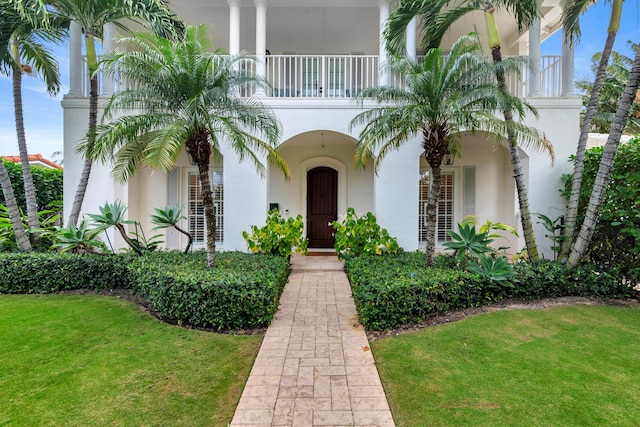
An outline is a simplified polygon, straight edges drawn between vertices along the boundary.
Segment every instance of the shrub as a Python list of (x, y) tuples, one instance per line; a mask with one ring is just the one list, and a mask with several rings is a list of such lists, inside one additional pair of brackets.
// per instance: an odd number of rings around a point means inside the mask
[[(638, 167), (640, 163), (640, 137), (635, 137), (627, 143), (620, 145), (615, 160), (605, 198), (594, 234), (585, 259), (594, 263), (607, 270), (617, 268), (629, 278), (637, 281), (640, 277), (640, 173)], [(583, 220), (587, 205), (590, 197), (604, 147), (595, 147), (586, 151), (577, 225), (577, 231)], [(564, 175), (565, 185), (563, 195), (568, 201), (571, 185), (571, 175)]]
[[(503, 260), (485, 256), (485, 262), (492, 263), (482, 268), (478, 266), (477, 274), (458, 269), (425, 267), (423, 252), (412, 252), (383, 257), (363, 256), (346, 258), (345, 269), (349, 277), (360, 322), (368, 329), (381, 330), (397, 328), (406, 324), (419, 323), (431, 316), (449, 311), (484, 305), (507, 298), (535, 299), (546, 297), (574, 296), (619, 298), (630, 296), (631, 289), (621, 276), (614, 273), (597, 271), (593, 265), (585, 265), (573, 271), (560, 264), (550, 261), (544, 261), (535, 266), (529, 263), (519, 263), (514, 266), (505, 267)], [(440, 266), (456, 258), (442, 256), (437, 258)]]
[(419, 252), (412, 252), (380, 257), (369, 256), (349, 257), (345, 263), (345, 269), (351, 282), (352, 290), (360, 322), (369, 329), (380, 330), (396, 328), (409, 323), (419, 323), (432, 316), (450, 310), (482, 305), (494, 301), (497, 297), (474, 275), (460, 270), (425, 267), (424, 254)]
[(285, 220), (279, 213), (277, 209), (272, 209), (267, 216), (265, 226), (259, 228), (255, 225), (251, 226), (251, 236), (245, 230), (242, 234), (247, 244), (249, 250), (254, 253), (258, 252), (289, 257), (294, 250), (298, 253), (306, 254), (307, 250), (308, 240), (303, 237), (304, 227), (303, 217), (299, 215), (295, 218), (291, 217)]
[(289, 264), (286, 258), (270, 255), (254, 255), (236, 252), (224, 252), (216, 254), (216, 268), (206, 268), (206, 252), (201, 251), (187, 255), (178, 252), (150, 253), (134, 260), (130, 267), (132, 275), (133, 290), (145, 298), (159, 315), (173, 322), (200, 327), (211, 327), (219, 330), (228, 329), (254, 328), (268, 325), (277, 310), (279, 299), (287, 279), (289, 271)]
[(400, 250), (397, 239), (390, 236), (387, 230), (379, 226), (374, 215), (370, 211), (365, 215), (358, 217), (353, 208), (348, 208), (345, 220), (341, 222), (335, 221), (332, 224), (335, 229), (335, 249), (339, 259), (344, 259), (349, 256), (366, 255), (377, 255), (398, 253)]
[(591, 297), (624, 298), (631, 296), (632, 291), (629, 282), (625, 280), (623, 275), (615, 271), (599, 271), (596, 265), (586, 263), (573, 270), (562, 264), (548, 260), (544, 260), (535, 265), (528, 263), (517, 263), (514, 267), (515, 275), (512, 279), (513, 286), (512, 296), (524, 299), (536, 299), (550, 297), (574, 296)]
[[(42, 210), (49, 206), (54, 202), (63, 200), (63, 169), (54, 169), (38, 166), (31, 167), (36, 195), (36, 202), (38, 206), (38, 210)], [(18, 205), (26, 212), (26, 207), (22, 169), (21, 163), (10, 162), (5, 160), (4, 163), (7, 169)], [(0, 191), (0, 204), (4, 204), (4, 195)]]
[(81, 255), (50, 253), (11, 253), (0, 255), (0, 293), (14, 294), (19, 293), (51, 293), (65, 290), (86, 289), (95, 290), (121, 288), (130, 288), (130, 283), (127, 265), (131, 256), (123, 255), (112, 255), (108, 256), (87, 254)]

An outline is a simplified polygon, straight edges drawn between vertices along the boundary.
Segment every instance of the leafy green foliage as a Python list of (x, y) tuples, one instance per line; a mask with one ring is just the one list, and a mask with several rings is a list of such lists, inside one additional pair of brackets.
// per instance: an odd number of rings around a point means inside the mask
[(147, 254), (134, 260), (130, 267), (135, 292), (147, 299), (157, 313), (167, 320), (181, 324), (203, 327), (211, 327), (219, 330), (261, 327), (269, 324), (278, 307), (279, 298), (286, 283), (289, 271), (289, 264), (287, 258), (265, 254), (257, 255), (235, 252), (223, 252), (219, 254), (215, 268), (207, 268), (206, 253), (201, 250), (192, 254), (185, 255), (178, 252), (164, 252)]
[[(640, 137), (635, 137), (618, 148), (605, 198), (591, 243), (585, 259), (598, 264), (603, 270), (618, 269), (629, 278), (637, 281), (640, 277), (640, 169)], [(604, 148), (595, 147), (585, 151), (585, 162), (576, 229), (579, 229), (582, 223)], [(568, 201), (571, 185), (571, 175), (564, 175), (565, 188), (562, 194)]]
[(536, 223), (542, 224), (545, 228), (549, 234), (545, 234), (545, 237), (549, 238), (552, 242), (551, 248), (554, 253), (554, 260), (558, 259), (557, 258), (557, 254), (560, 250), (561, 247), (560, 244), (564, 238), (562, 231), (563, 227), (561, 222), (563, 217), (561, 216), (553, 220), (549, 217), (543, 214), (539, 213), (533, 213), (541, 220)]
[(93, 228), (90, 229), (86, 221), (82, 220), (79, 226), (70, 223), (67, 227), (60, 227), (55, 234), (55, 242), (52, 246), (52, 248), (58, 249), (62, 252), (82, 253), (89, 252), (95, 252), (97, 248), (102, 252), (106, 252), (106, 247), (103, 242), (96, 238), (101, 230)]
[[(63, 200), (63, 169), (54, 169), (37, 166), (31, 167), (36, 194), (36, 201), (38, 206), (38, 210), (43, 210), (48, 207), (54, 202)], [(3, 160), (9, 174), (16, 199), (20, 208), (26, 211), (26, 206), (22, 171), (20, 163), (16, 163)], [(5, 204), (4, 195), (0, 191), (0, 204)]]
[(128, 265), (131, 257), (127, 255), (98, 255), (86, 254), (82, 255), (53, 253), (14, 253), (0, 255), (0, 276), (4, 279), (0, 280), (0, 293), (50, 293), (64, 290), (83, 289), (99, 290), (103, 289), (130, 288)]
[(513, 268), (505, 256), (500, 256), (495, 257), (484, 254), (480, 254), (478, 257), (481, 264), (468, 264), (467, 269), (471, 272), (477, 274), (482, 281), (498, 285), (504, 287), (514, 287), (510, 281), (510, 280), (514, 275)]
[(599, 269), (597, 265), (585, 263), (574, 269), (550, 260), (543, 260), (535, 265), (528, 263), (518, 263), (514, 265), (514, 275), (512, 282), (514, 286), (512, 296), (517, 298), (528, 299), (536, 299), (550, 297), (574, 296), (591, 297), (626, 298), (634, 294), (630, 284), (619, 271), (614, 269), (605, 271)]
[(387, 230), (381, 227), (377, 222), (376, 218), (371, 212), (359, 217), (353, 208), (348, 208), (345, 219), (341, 222), (335, 221), (332, 224), (335, 230), (335, 249), (339, 259), (344, 259), (349, 256), (364, 255), (377, 255), (399, 253), (400, 249), (396, 238), (390, 236)]
[(247, 243), (249, 250), (254, 253), (258, 252), (262, 253), (278, 255), (285, 257), (289, 257), (293, 252), (307, 254), (308, 239), (303, 237), (304, 227), (304, 222), (302, 216), (283, 218), (279, 213), (277, 209), (273, 209), (268, 213), (265, 226), (259, 228), (255, 225), (251, 226), (251, 235), (245, 231), (241, 234)]
[(215, 268), (207, 268), (206, 253), (201, 251), (186, 255), (176, 252), (151, 252), (141, 256), (135, 256), (131, 253), (107, 255), (57, 253), (35, 254), (0, 254), (0, 293), (51, 293), (63, 290), (84, 289), (92, 290), (126, 288), (146, 299), (161, 317), (173, 323), (202, 327), (211, 327), (219, 330), (262, 327), (268, 325), (277, 310), (280, 296), (288, 278), (289, 264), (287, 258), (264, 254), (258, 255), (235, 252), (222, 252)]
[(475, 257), (479, 257), (483, 254), (494, 251), (489, 245), (495, 240), (489, 237), (488, 231), (478, 232), (473, 225), (459, 223), (458, 228), (459, 234), (452, 231), (447, 232), (452, 240), (444, 243), (443, 246), (450, 250), (454, 250), (454, 254), (459, 262), (465, 259), (469, 256)]
[[(26, 214), (21, 210), (22, 221), (25, 228), (28, 232), (37, 232), (39, 235), (39, 245), (33, 249), (46, 250), (54, 243), (58, 224), (60, 219), (60, 213), (62, 209), (61, 202), (53, 202), (50, 209), (46, 209), (38, 212), (39, 227), (31, 230), (28, 226), (28, 219)], [(0, 252), (18, 252), (19, 249), (17, 245), (13, 226), (10, 220), (8, 210), (4, 205), (0, 205)]]
[(615, 272), (597, 271), (593, 265), (585, 265), (573, 270), (552, 261), (543, 261), (535, 266), (529, 263), (519, 263), (513, 266), (503, 257), (481, 255), (480, 264), (468, 264), (469, 272), (456, 268), (446, 268), (454, 258), (449, 256), (436, 257), (435, 264), (444, 267), (425, 267), (423, 254), (417, 251), (381, 257), (369, 256), (349, 257), (345, 262), (345, 269), (349, 278), (360, 322), (368, 329), (381, 330), (396, 328), (406, 324), (419, 323), (432, 316), (453, 310), (485, 305), (506, 298), (533, 299), (547, 297), (573, 296), (618, 298), (631, 296), (631, 287)]
[(178, 205), (176, 205), (163, 208), (155, 208), (155, 214), (152, 215), (151, 220), (157, 226), (152, 231), (172, 227), (181, 233), (187, 236), (188, 242), (184, 252), (185, 254), (189, 252), (193, 241), (192, 235), (178, 226), (178, 223), (182, 220), (187, 218), (182, 213), (182, 207)]
[(409, 323), (419, 323), (436, 314), (455, 309), (459, 309), (486, 304), (494, 301), (494, 295), (486, 292), (481, 281), (474, 275), (458, 269), (442, 269), (425, 266), (423, 253), (417, 251), (381, 257), (369, 255), (346, 258), (345, 269), (350, 280), (354, 299), (360, 322), (368, 329), (379, 330), (396, 328)]

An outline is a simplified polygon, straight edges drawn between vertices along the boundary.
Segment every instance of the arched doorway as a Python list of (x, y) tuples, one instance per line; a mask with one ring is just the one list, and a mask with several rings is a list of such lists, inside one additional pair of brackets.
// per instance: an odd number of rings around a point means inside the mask
[(309, 247), (314, 248), (333, 248), (335, 241), (333, 233), (333, 229), (329, 224), (337, 219), (338, 201), (338, 171), (329, 167), (322, 166), (311, 169), (307, 171), (307, 237), (309, 240)]

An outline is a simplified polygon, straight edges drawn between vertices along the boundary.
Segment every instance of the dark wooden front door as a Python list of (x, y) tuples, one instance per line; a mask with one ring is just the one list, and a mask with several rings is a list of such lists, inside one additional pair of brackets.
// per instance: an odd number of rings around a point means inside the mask
[(318, 167), (307, 171), (307, 236), (309, 240), (309, 247), (314, 248), (333, 248), (335, 240), (333, 234), (333, 228), (328, 224), (337, 219), (337, 204), (338, 172), (332, 168), (326, 167)]

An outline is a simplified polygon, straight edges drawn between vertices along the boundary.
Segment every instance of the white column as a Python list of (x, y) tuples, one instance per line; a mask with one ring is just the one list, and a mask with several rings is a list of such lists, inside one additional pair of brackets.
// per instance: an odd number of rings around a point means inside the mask
[(417, 19), (415, 16), (410, 22), (407, 27), (406, 32), (406, 42), (407, 56), (412, 59), (415, 60), (417, 56), (416, 36), (417, 30)]
[(379, 12), (379, 64), (380, 70), (379, 79), (380, 77), (379, 85), (389, 85), (389, 73), (387, 68), (385, 67), (387, 62), (387, 57), (386, 44), (383, 35), (384, 28), (389, 17), (389, 6), (385, 0), (378, 0)]
[(82, 30), (80, 25), (75, 22), (71, 22), (70, 27), (70, 52), (69, 61), (70, 73), (70, 88), (67, 96), (75, 97), (79, 97), (83, 95), (83, 91), (82, 89), (84, 76), (82, 58)]
[[(105, 24), (103, 28), (103, 39), (102, 41), (103, 53), (114, 52), (115, 50), (115, 26), (112, 24)], [(102, 95), (108, 97), (114, 94), (115, 88), (115, 81), (114, 76), (103, 76)]]
[(528, 96), (533, 97), (541, 95), (540, 55), (540, 49), (541, 27), (540, 19), (535, 19), (530, 28), (529, 29), (529, 68), (526, 72), (529, 84), (528, 91)]
[(574, 48), (567, 40), (566, 42), (563, 33), (562, 56), (562, 89), (561, 96), (566, 97), (574, 96)]
[[(266, 22), (267, 0), (255, 0), (256, 12), (256, 55), (257, 59), (256, 74), (263, 77), (266, 76)], [(258, 87), (254, 96), (261, 97), (267, 96), (266, 95), (264, 88)]]
[(229, 10), (229, 54), (233, 55), (240, 53), (240, 13), (241, 5), (240, 0), (228, 0)]

